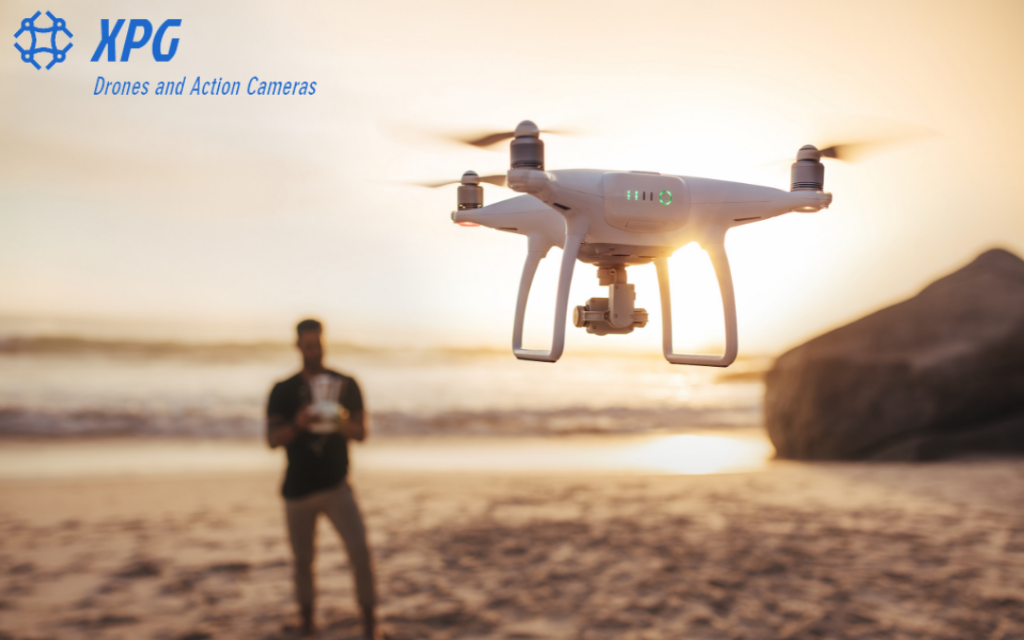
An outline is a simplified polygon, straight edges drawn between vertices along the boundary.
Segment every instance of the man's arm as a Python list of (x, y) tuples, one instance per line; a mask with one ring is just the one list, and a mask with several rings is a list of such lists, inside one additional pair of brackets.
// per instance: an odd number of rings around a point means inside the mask
[(348, 419), (341, 422), (339, 429), (344, 436), (348, 439), (358, 441), (363, 441), (367, 434), (367, 417), (365, 411), (361, 411), (351, 412)]
[(304, 407), (297, 414), (293, 420), (289, 421), (279, 415), (272, 415), (268, 417), (267, 441), (270, 447), (287, 446), (303, 431), (308, 431), (311, 423), (311, 417), (308, 411), (308, 407)]
[(269, 416), (267, 426), (267, 439), (268, 445), (272, 448), (289, 445), (297, 435), (297, 430), (290, 422), (285, 420), (280, 416)]
[(344, 388), (341, 400), (349, 415), (347, 420), (342, 420), (339, 430), (349, 440), (362, 441), (366, 438), (368, 429), (368, 414), (364, 405), (361, 391), (355, 379), (349, 378)]

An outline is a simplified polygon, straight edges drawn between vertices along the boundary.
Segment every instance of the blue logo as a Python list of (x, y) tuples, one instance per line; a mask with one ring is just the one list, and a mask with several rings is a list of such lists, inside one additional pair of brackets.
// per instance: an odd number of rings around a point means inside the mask
[[(43, 69), (35, 59), (36, 54), (43, 53), (50, 54), (51, 58), (45, 69), (49, 70), (56, 63), (62, 62), (66, 59), (67, 51), (74, 45), (69, 41), (63, 49), (57, 48), (57, 32), (63, 32), (69, 39), (73, 37), (72, 33), (66, 28), (66, 23), (63, 19), (57, 18), (48, 10), (45, 14), (51, 19), (51, 26), (42, 28), (35, 25), (35, 21), (42, 13), (37, 11), (32, 17), (22, 20), (20, 29), (13, 35), (17, 39), (26, 31), (31, 34), (31, 48), (25, 49), (16, 41), (14, 46), (18, 49), (24, 62), (32, 64), (38, 70)], [(49, 34), (49, 47), (37, 46), (39, 42), (38, 34)]]
[[(153, 24), (147, 19), (132, 19), (129, 24), (120, 58), (120, 62), (128, 62), (132, 49), (139, 49), (145, 46), (153, 35)], [(118, 19), (111, 31), (109, 19), (102, 19), (101, 24), (101, 40), (91, 59), (92, 63), (99, 61), (104, 51), (106, 51), (107, 61), (114, 62), (117, 56), (117, 37), (125, 23), (125, 19)], [(163, 22), (157, 30), (153, 38), (152, 53), (154, 60), (160, 62), (170, 61), (176, 53), (178, 47), (179, 39), (173, 37), (165, 54), (162, 43), (168, 28), (181, 26), (182, 21), (178, 19), (168, 19)]]

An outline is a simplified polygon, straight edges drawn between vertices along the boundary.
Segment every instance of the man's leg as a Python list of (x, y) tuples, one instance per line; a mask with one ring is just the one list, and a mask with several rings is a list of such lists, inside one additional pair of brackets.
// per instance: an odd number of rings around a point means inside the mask
[(374, 574), (371, 555), (367, 541), (364, 523), (353, 492), (346, 481), (333, 493), (331, 499), (324, 507), (324, 511), (340, 535), (345, 545), (353, 572), (358, 602), (362, 611), (366, 638), (379, 638), (375, 616), (376, 594)]
[(306, 499), (285, 500), (288, 533), (294, 560), (294, 578), (297, 601), (300, 607), (304, 634), (311, 634), (314, 628), (313, 619), (314, 586), (313, 581), (313, 568), (316, 521), (320, 505), (316, 500)]

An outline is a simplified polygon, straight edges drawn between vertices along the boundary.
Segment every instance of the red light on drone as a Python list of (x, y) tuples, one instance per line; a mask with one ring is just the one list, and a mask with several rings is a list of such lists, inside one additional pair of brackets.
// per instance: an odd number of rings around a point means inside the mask
[(466, 221), (462, 221), (457, 223), (459, 226), (468, 227), (478, 227), (482, 225), (480, 225), (476, 223)]

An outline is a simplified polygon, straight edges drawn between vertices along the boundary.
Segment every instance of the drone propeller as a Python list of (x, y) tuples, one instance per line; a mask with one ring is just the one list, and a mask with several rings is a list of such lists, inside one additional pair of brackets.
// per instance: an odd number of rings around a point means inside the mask
[(845, 152), (850, 146), (849, 144), (845, 145), (834, 145), (820, 150), (821, 156), (826, 158), (841, 159), (846, 155)]
[[(464, 179), (458, 179), (454, 180), (449, 180), (425, 182), (408, 182), (407, 184), (429, 188), (438, 188), (452, 184), (461, 184)], [(478, 176), (478, 181), (502, 187), (506, 186), (506, 174), (494, 174), (496, 175)]]
[[(515, 138), (515, 131), (454, 131), (434, 130), (422, 126), (405, 123), (380, 121), (377, 125), (379, 130), (384, 136), (404, 145), (415, 147), (435, 146), (439, 143), (449, 145), (470, 146), (491, 151), (497, 145)], [(540, 133), (564, 136), (582, 135), (587, 132), (577, 128), (567, 129), (544, 129)], [(592, 127), (586, 127), (589, 132)]]
[[(862, 160), (873, 153), (878, 152), (881, 148), (902, 141), (893, 139), (879, 140), (849, 142), (824, 146), (815, 146), (820, 152), (821, 158), (825, 158), (854, 163)], [(786, 163), (793, 162), (796, 158), (790, 157), (773, 161), (767, 164)]]
[(825, 144), (818, 147), (822, 157), (848, 162), (858, 162), (891, 147), (936, 135), (934, 131), (920, 127), (904, 124), (896, 126), (889, 124), (887, 132), (881, 135), (875, 134), (867, 137), (850, 139), (837, 144)]
[(892, 138), (868, 140), (831, 145), (820, 149), (822, 158), (829, 158), (849, 162), (856, 162), (863, 159), (864, 155), (869, 155), (880, 150), (884, 147), (899, 143), (906, 139), (905, 138)]
[[(490, 133), (447, 137), (451, 140), (480, 148), (485, 148), (493, 146), (504, 141), (513, 139), (516, 135), (515, 131), (507, 131)], [(540, 130), (540, 133), (567, 136), (580, 135), (578, 132), (566, 130), (549, 130)]]
[[(819, 151), (822, 159), (826, 158), (847, 163), (857, 163), (880, 152), (885, 148), (907, 142), (922, 136), (899, 136), (901, 137), (880, 138), (827, 145), (816, 147)], [(791, 156), (787, 158), (781, 158), (763, 163), (759, 166), (771, 166), (788, 165), (799, 158)]]

